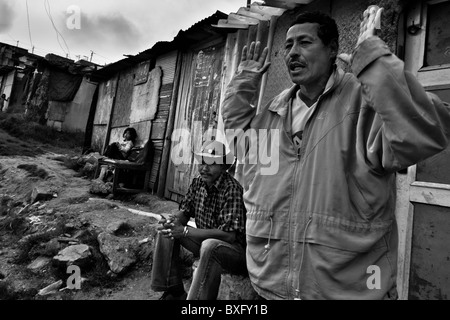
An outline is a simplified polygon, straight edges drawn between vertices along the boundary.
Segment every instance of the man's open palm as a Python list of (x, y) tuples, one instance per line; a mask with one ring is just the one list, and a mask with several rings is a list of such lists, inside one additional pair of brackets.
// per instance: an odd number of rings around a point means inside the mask
[(238, 72), (245, 71), (243, 70), (261, 73), (265, 73), (268, 69), (270, 65), (266, 60), (268, 53), (268, 49), (266, 46), (263, 50), (261, 54), (260, 53), (261, 48), (261, 44), (258, 40), (258, 42), (252, 42), (249, 48), (245, 45), (242, 51), (241, 59), (240, 63), (238, 67)]

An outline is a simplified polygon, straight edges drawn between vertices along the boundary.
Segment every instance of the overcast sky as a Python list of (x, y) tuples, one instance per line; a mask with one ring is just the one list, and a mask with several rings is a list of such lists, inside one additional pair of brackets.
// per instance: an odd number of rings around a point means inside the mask
[(248, 0), (0, 0), (0, 42), (16, 45), (19, 40), (19, 46), (32, 52), (33, 45), (35, 54), (44, 56), (48, 53), (54, 53), (63, 56), (68, 56), (73, 60), (84, 59), (89, 60), (93, 50), (92, 61), (102, 65), (111, 63), (123, 59), (125, 54), (134, 55), (152, 47), (157, 41), (172, 41), (179, 31), (187, 29), (199, 21), (213, 14), (218, 10), (226, 14), (237, 12), (239, 8), (246, 6)]

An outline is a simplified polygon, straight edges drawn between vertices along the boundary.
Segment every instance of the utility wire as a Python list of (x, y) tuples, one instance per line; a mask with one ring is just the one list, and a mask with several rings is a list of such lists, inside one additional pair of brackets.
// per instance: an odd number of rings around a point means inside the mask
[(94, 54), (103, 58), (109, 61), (111, 61), (111, 59), (102, 55), (98, 54), (99, 53), (94, 52)]
[(32, 49), (32, 53), (34, 53), (34, 48), (32, 40), (30, 24), (29, 10), (28, 5), (28, 0), (25, 0), (26, 4), (27, 17), (28, 29), (29, 36), (30, 42)]
[[(44, 6), (47, 14), (50, 20), (55, 31), (57, 36), (57, 40), (59, 45), (64, 53), (68, 55), (70, 58), (70, 50), (62, 34), (60, 33), (55, 24), (51, 14), (50, 4), (48, 0), (44, 0)], [(60, 36), (62, 39), (67, 49), (67, 53), (66, 51), (61, 44), (60, 40)]]

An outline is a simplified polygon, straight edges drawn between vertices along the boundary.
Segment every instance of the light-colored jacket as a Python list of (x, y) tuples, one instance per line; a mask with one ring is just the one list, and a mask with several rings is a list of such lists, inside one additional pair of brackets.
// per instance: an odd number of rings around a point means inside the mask
[[(450, 118), (448, 104), (441, 102), (437, 96), (428, 94), (410, 73), (405, 72), (403, 62), (390, 52), (385, 43), (377, 37), (371, 37), (363, 42), (354, 54), (351, 74), (338, 69), (334, 73), (334, 85), (320, 96), (317, 107), (305, 127), (299, 156), (292, 141), (290, 106), (299, 86), (294, 86), (278, 95), (257, 114), (251, 104), (262, 75), (247, 71), (236, 74), (226, 91), (222, 113), (226, 129), (252, 129), (258, 146), (255, 150), (255, 140), (247, 140), (250, 151), (237, 167), (236, 176), (244, 187), (244, 198), (247, 210), (247, 265), (254, 289), (265, 299), (371, 299), (396, 298), (397, 231), (394, 212), (395, 206), (395, 172), (414, 164), (443, 150), (448, 144)], [(278, 170), (274, 175), (263, 171), (268, 168), (267, 162), (255, 161), (255, 153), (269, 155), (266, 149), (275, 146), (271, 155), (272, 165), (278, 160)]]

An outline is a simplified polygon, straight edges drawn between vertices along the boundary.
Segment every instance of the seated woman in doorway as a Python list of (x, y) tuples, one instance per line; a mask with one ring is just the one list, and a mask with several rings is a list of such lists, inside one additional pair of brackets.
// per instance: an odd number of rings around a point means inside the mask
[[(135, 129), (131, 127), (125, 129), (123, 136), (123, 142), (114, 142), (108, 145), (103, 155), (108, 158), (113, 159), (122, 160), (126, 160), (130, 154), (131, 150), (134, 146), (136, 142), (137, 137), (137, 133)], [(104, 181), (108, 173), (108, 166), (103, 164), (98, 180)]]
[(108, 145), (103, 155), (111, 159), (126, 160), (131, 150), (134, 146), (137, 138), (137, 133), (135, 129), (131, 127), (124, 130), (123, 137), (123, 142), (114, 142)]

